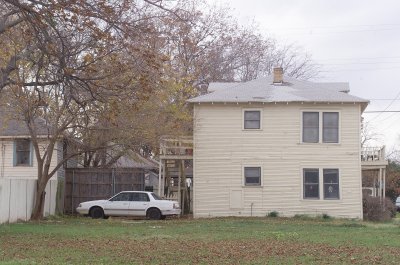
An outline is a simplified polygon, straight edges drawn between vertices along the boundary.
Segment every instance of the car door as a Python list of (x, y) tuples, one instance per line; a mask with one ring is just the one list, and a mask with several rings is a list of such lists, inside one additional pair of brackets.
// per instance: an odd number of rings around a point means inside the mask
[(115, 196), (110, 199), (104, 206), (104, 211), (105, 215), (118, 216), (124, 216), (129, 215), (130, 196), (129, 193), (127, 193), (121, 192)]
[(137, 192), (131, 193), (130, 211), (132, 215), (139, 216), (146, 216), (146, 211), (149, 205), (150, 201), (149, 197), (147, 193)]

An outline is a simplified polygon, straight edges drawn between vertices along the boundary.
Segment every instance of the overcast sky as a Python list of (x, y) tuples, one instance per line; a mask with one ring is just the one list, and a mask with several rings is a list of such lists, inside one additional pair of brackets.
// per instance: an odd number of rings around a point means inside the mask
[[(372, 101), (365, 111), (382, 110), (400, 110), (400, 1), (392, 0), (369, 1), (345, 0), (330, 1), (326, 0), (273, 0), (207, 0), (210, 2), (229, 6), (233, 9), (233, 13), (242, 24), (249, 24), (253, 20), (257, 22), (262, 33), (275, 38), (281, 43), (289, 44), (294, 43), (304, 48), (305, 52), (311, 54), (314, 61), (322, 66), (318, 81), (341, 81), (350, 83), (350, 93)], [(377, 134), (380, 134), (380, 144), (385, 144), (390, 149), (394, 147), (400, 148), (400, 112), (398, 113), (365, 113), (363, 116)]]

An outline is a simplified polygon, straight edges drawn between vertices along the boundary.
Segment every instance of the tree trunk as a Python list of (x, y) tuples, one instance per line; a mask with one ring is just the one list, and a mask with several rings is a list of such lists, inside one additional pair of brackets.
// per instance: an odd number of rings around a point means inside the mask
[(34, 220), (39, 220), (43, 218), (44, 216), (44, 210), (45, 196), (46, 194), (45, 189), (46, 185), (38, 181), (36, 193), (36, 198), (34, 207), (31, 215), (31, 219)]

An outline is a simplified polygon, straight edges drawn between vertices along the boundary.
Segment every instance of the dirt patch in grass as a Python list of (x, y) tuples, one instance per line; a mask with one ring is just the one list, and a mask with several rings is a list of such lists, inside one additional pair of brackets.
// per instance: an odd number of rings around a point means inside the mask
[(318, 264), (337, 263), (367, 264), (396, 263), (400, 258), (400, 252), (398, 248), (389, 247), (373, 249), (365, 247), (342, 246), (336, 247), (326, 244), (315, 244), (280, 240), (276, 239), (256, 240), (240, 240), (208, 241), (165, 239), (156, 238), (143, 240), (127, 239), (122, 240), (108, 239), (101, 240), (87, 239), (59, 239), (55, 237), (25, 238), (8, 236), (1, 239), (0, 246), (2, 253), (1, 261), (7, 261), (20, 262), (31, 261), (42, 264), (63, 263), (71, 263), (92, 264), (96, 263), (143, 264), (239, 264), (275, 262), (280, 263), (308, 263), (313, 262)]

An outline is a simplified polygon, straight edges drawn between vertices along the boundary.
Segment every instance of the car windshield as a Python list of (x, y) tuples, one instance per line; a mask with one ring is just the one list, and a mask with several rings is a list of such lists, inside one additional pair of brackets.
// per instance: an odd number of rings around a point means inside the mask
[(155, 200), (162, 200), (159, 196), (154, 193), (151, 193), (151, 194)]

